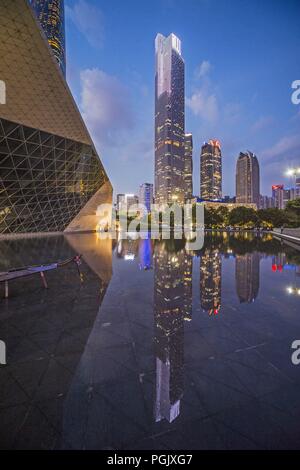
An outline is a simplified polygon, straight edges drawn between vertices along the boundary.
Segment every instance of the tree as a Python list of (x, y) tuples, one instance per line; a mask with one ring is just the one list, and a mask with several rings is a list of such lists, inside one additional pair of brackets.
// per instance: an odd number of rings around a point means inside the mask
[(228, 220), (230, 225), (236, 226), (243, 226), (244, 225), (248, 227), (250, 226), (254, 226), (257, 224), (258, 220), (257, 212), (254, 209), (243, 206), (239, 206), (241, 207), (234, 208), (229, 214)]

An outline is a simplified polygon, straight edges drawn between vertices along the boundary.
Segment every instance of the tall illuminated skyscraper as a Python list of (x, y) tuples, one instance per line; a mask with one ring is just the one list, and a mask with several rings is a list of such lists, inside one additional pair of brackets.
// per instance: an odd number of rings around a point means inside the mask
[(30, 3), (41, 26), (48, 40), (48, 42), (65, 78), (66, 75), (66, 61), (65, 38), (65, 23), (64, 0), (29, 0)]
[(156, 64), (155, 87), (155, 202), (163, 204), (175, 202), (183, 203), (185, 195), (184, 162), (185, 119), (184, 108), (184, 61), (181, 54), (181, 42), (173, 33), (166, 37), (161, 34), (157, 34), (155, 41)]
[(193, 144), (192, 133), (187, 133), (189, 134), (185, 134), (184, 159), (184, 168), (185, 190), (185, 199), (189, 199), (192, 198), (193, 192)]
[(204, 144), (201, 149), (200, 164), (200, 197), (207, 200), (218, 200), (222, 198), (222, 159), (220, 143), (218, 140), (209, 140), (209, 142)]
[(259, 208), (260, 198), (260, 179), (259, 164), (257, 158), (252, 152), (248, 151), (245, 153), (240, 153), (237, 161), (236, 170), (236, 203), (255, 203)]

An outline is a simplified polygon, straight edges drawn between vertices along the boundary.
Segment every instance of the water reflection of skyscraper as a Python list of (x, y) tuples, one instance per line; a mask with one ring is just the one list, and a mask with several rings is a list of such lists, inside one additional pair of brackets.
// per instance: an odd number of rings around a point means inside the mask
[(236, 288), (237, 294), (241, 303), (246, 302), (250, 303), (254, 301), (258, 295), (259, 287), (260, 265), (260, 261), (261, 255), (257, 252), (254, 252), (241, 255), (236, 255), (235, 273), (236, 281)]
[(170, 242), (156, 244), (154, 250), (154, 310), (155, 332), (154, 336), (156, 359), (156, 387), (155, 418), (157, 422), (165, 419), (171, 422), (180, 414), (180, 401), (183, 395), (184, 387), (184, 319), (191, 319), (192, 311), (192, 257), (185, 250), (183, 245), (177, 252), (175, 246)]
[(221, 254), (217, 248), (206, 248), (200, 258), (200, 300), (202, 309), (212, 315), (212, 314), (216, 315), (219, 313), (221, 305), (221, 289), (222, 267), (222, 261)]

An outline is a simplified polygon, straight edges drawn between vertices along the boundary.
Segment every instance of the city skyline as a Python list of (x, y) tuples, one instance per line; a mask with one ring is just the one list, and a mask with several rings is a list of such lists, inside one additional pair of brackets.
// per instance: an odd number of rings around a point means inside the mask
[[(222, 2), (201, 2), (189, 1), (184, 4), (180, 2), (155, 1), (145, 7), (149, 20), (146, 25), (139, 21), (143, 12), (134, 0), (127, 5), (117, 3), (113, 12), (107, 5), (92, 1), (67, 0), (66, 6), (67, 61), (68, 65), (67, 78), (104, 162), (116, 192), (131, 192), (144, 181), (153, 182), (154, 151), (153, 147), (154, 85), (154, 38), (159, 31), (166, 35), (173, 31), (181, 40), (185, 66), (186, 129), (194, 135), (194, 187), (199, 189), (199, 153), (203, 142), (215, 138), (221, 141), (224, 163), (223, 194), (234, 194), (234, 177), (236, 160), (240, 152), (249, 148), (258, 156), (261, 166), (262, 194), (270, 195), (272, 183), (290, 185), (290, 179), (284, 175), (287, 168), (295, 166), (299, 158), (299, 108), (291, 103), (291, 82), (297, 78), (296, 46), (299, 35), (296, 18), (300, 5), (295, 2), (283, 5), (267, 2), (248, 5), (232, 2), (229, 6)], [(199, 28), (199, 18), (212, 16), (216, 25), (214, 37), (209, 39), (204, 28)], [(132, 13), (126, 26), (119, 24), (129, 9)], [(251, 31), (254, 23), (256, 36), (244, 34), (244, 30)], [(223, 20), (226, 12), (232, 18), (230, 25)]]

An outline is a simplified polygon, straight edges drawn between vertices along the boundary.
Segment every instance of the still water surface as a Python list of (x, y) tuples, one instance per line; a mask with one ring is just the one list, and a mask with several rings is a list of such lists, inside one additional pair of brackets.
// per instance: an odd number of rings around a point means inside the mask
[(300, 448), (300, 366), (291, 364), (292, 342), (300, 337), (300, 252), (270, 236), (216, 234), (206, 235), (204, 248), (198, 252), (186, 251), (184, 242), (179, 240), (159, 241), (132, 239), (113, 242), (100, 240), (94, 235), (59, 236), (0, 242), (0, 271), (19, 266), (61, 260), (80, 252), (83, 256), (82, 272), (85, 280), (81, 283), (74, 265), (47, 273), (49, 290), (43, 289), (39, 277), (28, 278), (11, 283), (9, 300), (0, 299), (0, 338), (7, 344), (7, 366), (0, 366), (0, 448), (85, 449), (212, 449)]

